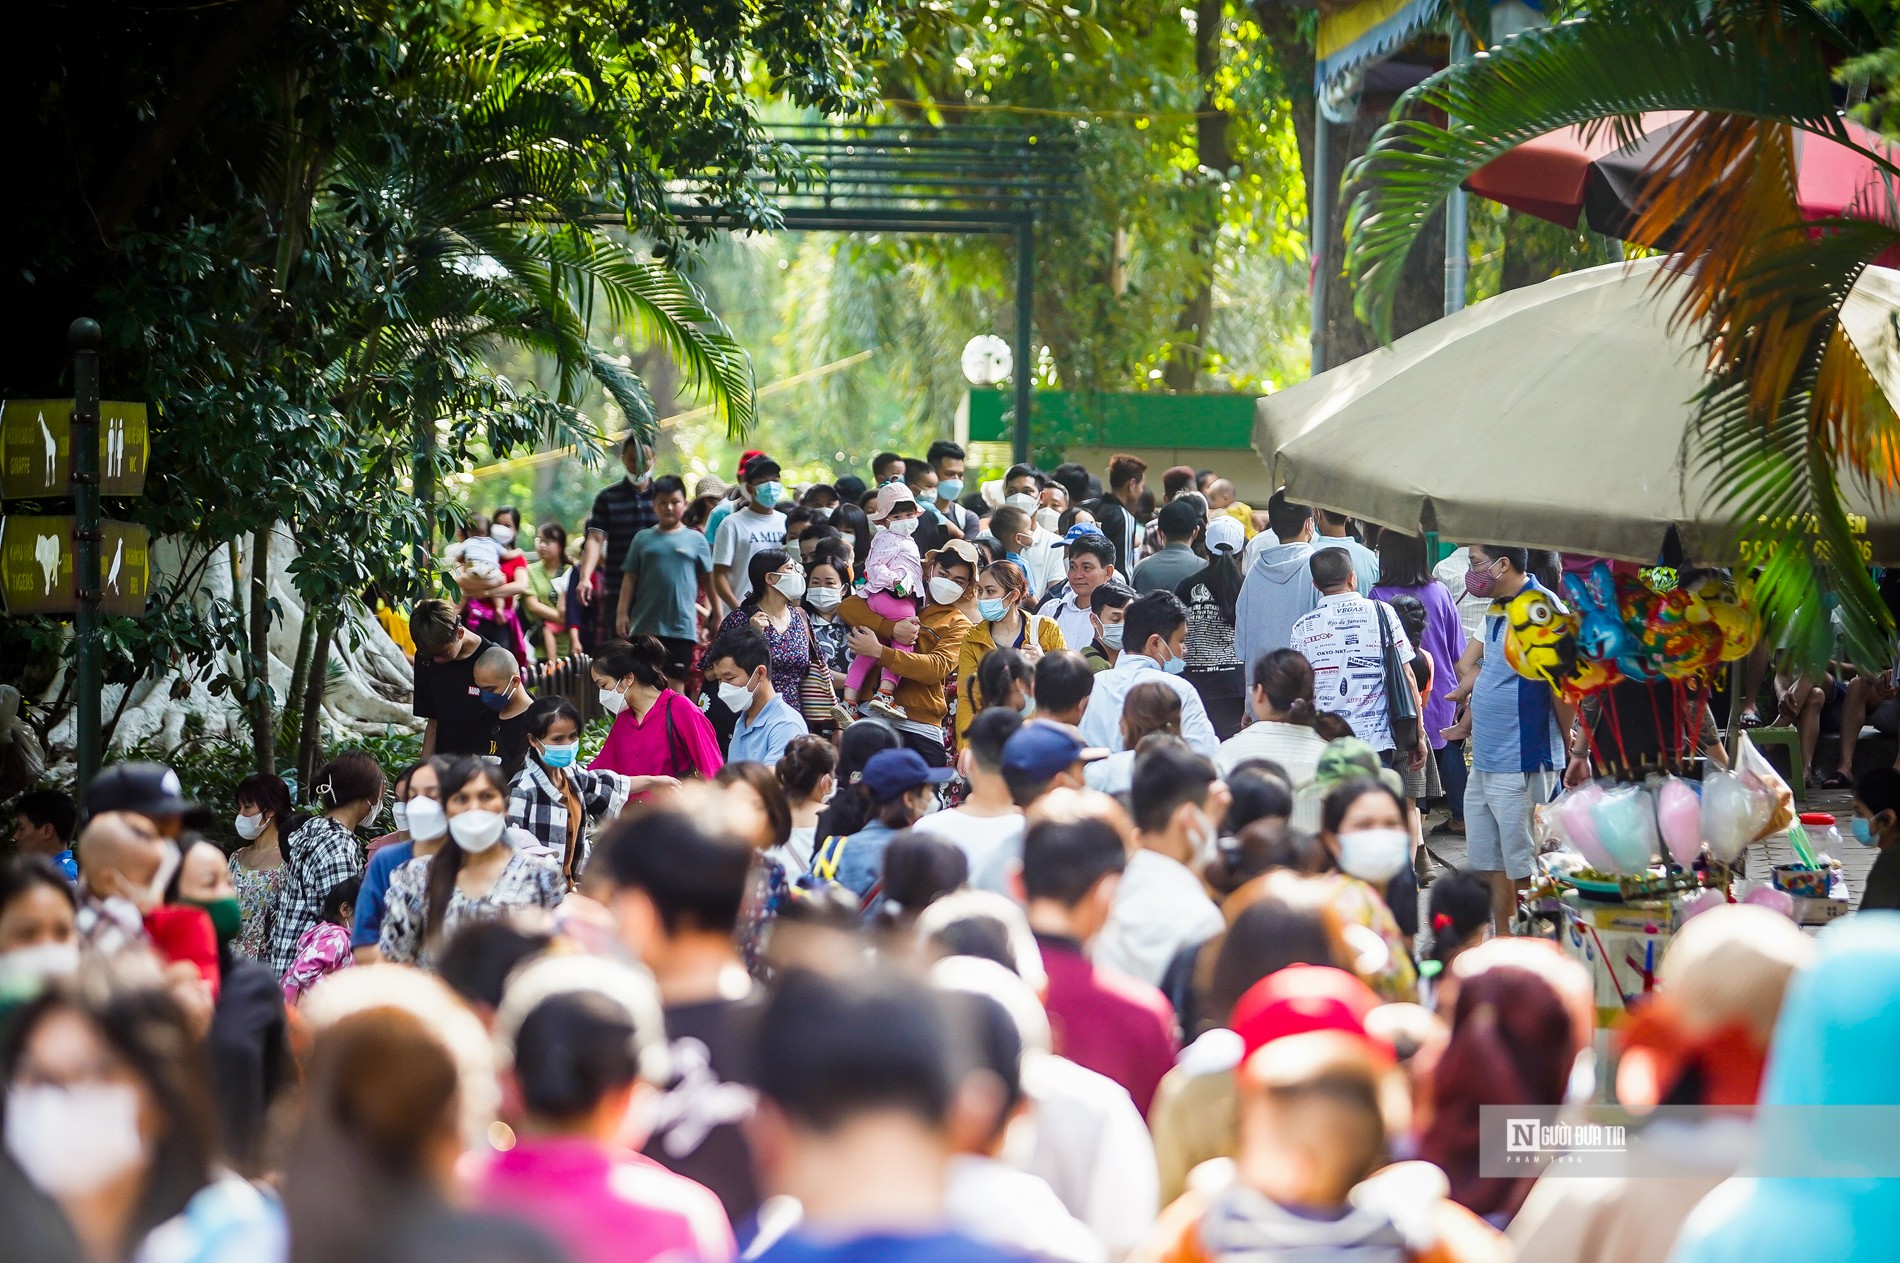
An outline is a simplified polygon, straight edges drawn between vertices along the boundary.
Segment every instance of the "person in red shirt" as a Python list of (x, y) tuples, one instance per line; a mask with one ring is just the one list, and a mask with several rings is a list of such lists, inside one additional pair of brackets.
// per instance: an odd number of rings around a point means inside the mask
[(1176, 1019), (1166, 998), (1155, 987), (1091, 963), (1085, 947), (1106, 923), (1126, 860), (1125, 840), (1109, 820), (1087, 816), (1077, 819), (1046, 819), (1032, 824), (1025, 835), (1021, 877), (1028, 919), (1040, 946), (1048, 982), (1047, 1005), (1055, 1052), (1122, 1085), (1145, 1116), (1160, 1081), (1172, 1066), (1178, 1049)]

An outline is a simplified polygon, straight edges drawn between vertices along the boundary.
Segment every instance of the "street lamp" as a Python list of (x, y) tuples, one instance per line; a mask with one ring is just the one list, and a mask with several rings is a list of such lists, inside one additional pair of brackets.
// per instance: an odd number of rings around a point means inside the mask
[(973, 386), (981, 388), (991, 387), (1010, 377), (1013, 365), (1013, 357), (1008, 343), (999, 336), (987, 334), (974, 337), (966, 344), (961, 357), (961, 369), (967, 381)]

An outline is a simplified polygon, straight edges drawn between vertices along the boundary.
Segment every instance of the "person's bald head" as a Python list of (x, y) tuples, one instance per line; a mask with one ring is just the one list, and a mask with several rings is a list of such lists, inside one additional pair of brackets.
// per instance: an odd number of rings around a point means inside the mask
[(1210, 509), (1219, 510), (1230, 506), (1237, 500), (1237, 492), (1232, 482), (1225, 479), (1216, 479), (1208, 485), (1205, 493)]
[(503, 691), (518, 673), (518, 664), (514, 654), (500, 646), (490, 646), (479, 653), (473, 669), (473, 678), (478, 687), (497, 692)]
[(125, 812), (105, 812), (94, 815), (80, 832), (76, 851), (83, 878), (91, 891), (99, 897), (120, 894), (120, 887), (109, 875), (116, 873), (128, 888), (143, 889), (151, 884), (163, 860), (163, 839), (153, 822), (143, 816)]

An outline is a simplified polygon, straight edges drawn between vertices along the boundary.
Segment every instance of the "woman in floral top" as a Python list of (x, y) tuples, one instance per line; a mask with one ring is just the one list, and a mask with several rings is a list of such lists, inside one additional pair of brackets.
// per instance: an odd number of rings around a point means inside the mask
[(801, 685), (812, 663), (813, 631), (805, 611), (795, 603), (806, 597), (806, 580), (801, 564), (782, 549), (768, 549), (753, 553), (748, 566), (751, 588), (743, 603), (724, 618), (714, 638), (749, 624), (766, 638), (770, 653), (768, 672), (776, 692), (796, 708)]
[(228, 865), (242, 916), (240, 933), (231, 946), (235, 953), (253, 959), (263, 959), (268, 949), (272, 920), (285, 873), (281, 843), (282, 830), (291, 827), (293, 807), (288, 787), (280, 777), (260, 773), (241, 781), (235, 792), (239, 813), (234, 822), (237, 832), (248, 844), (230, 855)]
[(558, 860), (516, 850), (505, 841), (507, 788), (495, 763), (484, 759), (465, 759), (455, 764), (441, 784), (442, 800), (452, 842), (432, 856), (410, 860), (397, 869), (390, 882), (379, 944), (383, 960), (431, 968), (442, 944), (466, 923), (503, 916), (512, 909), (531, 906), (552, 910), (566, 898), (567, 883)]

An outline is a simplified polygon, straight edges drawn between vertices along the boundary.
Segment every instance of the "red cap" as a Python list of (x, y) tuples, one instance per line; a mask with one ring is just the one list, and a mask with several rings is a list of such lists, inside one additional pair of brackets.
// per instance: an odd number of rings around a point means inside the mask
[(1388, 1060), (1394, 1056), (1389, 1044), (1366, 1033), (1365, 1018), (1383, 1002), (1364, 982), (1346, 971), (1328, 966), (1293, 965), (1272, 973), (1245, 992), (1235, 1006), (1230, 1027), (1243, 1039), (1242, 1067), (1261, 1047), (1280, 1038), (1321, 1031), (1333, 1031), (1355, 1035)]
[(739, 479), (743, 480), (746, 467), (754, 457), (765, 455), (761, 450), (746, 450), (740, 457), (737, 466), (737, 475)]

